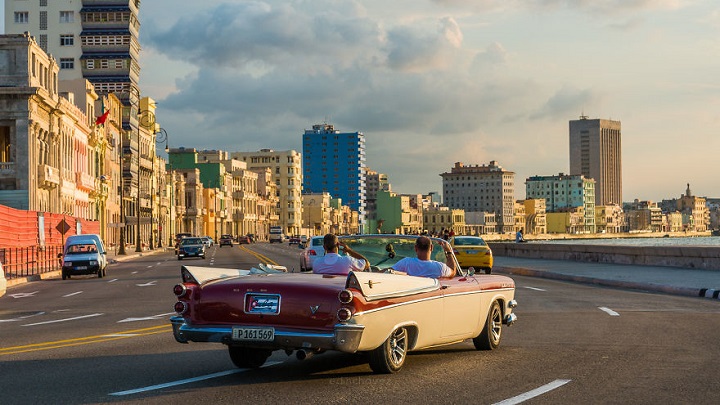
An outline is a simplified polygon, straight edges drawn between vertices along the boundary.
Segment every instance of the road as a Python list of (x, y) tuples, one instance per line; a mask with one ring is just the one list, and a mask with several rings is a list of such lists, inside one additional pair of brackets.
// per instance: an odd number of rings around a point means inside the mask
[(276, 351), (262, 370), (235, 369), (223, 345), (193, 343), (184, 345), (174, 341), (168, 321), (175, 301), (171, 288), (179, 281), (179, 265), (203, 265), (244, 269), (267, 258), (290, 269), (297, 268), (299, 249), (285, 245), (254, 244), (210, 249), (207, 259), (188, 259), (180, 262), (169, 251), (110, 265), (107, 277), (81, 276), (64, 281), (57, 279), (34, 282), (12, 288), (0, 303), (0, 404), (152, 403), (173, 404), (188, 401), (210, 403), (329, 403), (348, 402), (381, 403), (518, 403), (525, 399), (534, 404), (621, 403), (716, 403), (720, 354), (720, 302), (619, 290), (516, 275), (519, 322), (511, 328), (504, 328), (502, 346), (493, 352), (475, 351), (471, 342), (413, 353), (400, 373), (393, 375), (373, 375), (363, 356), (327, 352), (303, 361)]

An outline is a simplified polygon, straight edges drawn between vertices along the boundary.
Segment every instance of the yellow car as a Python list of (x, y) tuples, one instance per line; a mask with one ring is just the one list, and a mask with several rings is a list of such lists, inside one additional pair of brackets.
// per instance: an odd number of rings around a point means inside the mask
[(473, 267), (476, 269), (483, 269), (486, 274), (491, 274), (493, 263), (493, 258), (491, 249), (481, 237), (473, 236), (454, 236), (449, 241), (460, 266), (464, 268)]

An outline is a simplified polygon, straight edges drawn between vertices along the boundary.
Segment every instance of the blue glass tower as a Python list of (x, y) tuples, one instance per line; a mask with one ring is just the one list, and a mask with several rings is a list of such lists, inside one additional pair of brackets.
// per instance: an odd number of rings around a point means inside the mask
[(360, 132), (342, 133), (334, 128), (332, 124), (318, 124), (313, 126), (311, 130), (305, 130), (303, 137), (303, 193), (318, 193), (327, 192), (334, 198), (341, 198), (343, 203), (359, 213), (360, 229), (365, 225), (366, 187), (365, 170), (365, 136)]

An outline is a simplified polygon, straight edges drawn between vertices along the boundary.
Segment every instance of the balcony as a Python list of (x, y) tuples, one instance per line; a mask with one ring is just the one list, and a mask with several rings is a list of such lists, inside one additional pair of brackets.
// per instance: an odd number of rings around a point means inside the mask
[[(57, 187), (60, 183), (60, 178), (59, 169), (51, 166), (45, 165), (40, 165), (38, 171), (39, 183), (40, 187), (47, 188), (53, 188)], [(5, 163), (2, 164), (5, 165)], [(1, 168), (4, 169), (4, 167)]]
[(95, 190), (95, 178), (91, 175), (87, 173), (83, 172), (76, 172), (75, 178), (75, 182), (78, 189), (85, 190)]

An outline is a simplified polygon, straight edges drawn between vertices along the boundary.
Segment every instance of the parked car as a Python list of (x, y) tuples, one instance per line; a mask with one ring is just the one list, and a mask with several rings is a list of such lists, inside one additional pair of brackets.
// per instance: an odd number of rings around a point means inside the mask
[(205, 245), (200, 237), (186, 237), (181, 239), (178, 250), (178, 260), (190, 257), (200, 257), (205, 259)]
[(106, 275), (107, 262), (104, 253), (93, 238), (73, 238), (71, 242), (67, 243), (64, 250), (61, 273), (62, 280), (70, 278), (74, 275), (79, 275), (96, 274), (99, 279)]
[[(409, 351), (463, 342), (470, 338), (477, 350), (494, 350), (500, 345), (504, 325), (512, 325), (517, 318), (513, 311), (517, 304), (514, 299), (515, 283), (510, 277), (498, 275), (475, 275), (473, 269), (459, 271), (457, 277), (437, 279), (386, 273), (389, 268), (404, 257), (416, 257), (414, 246), (417, 236), (401, 235), (358, 235), (340, 237), (352, 249), (369, 259), (371, 272), (352, 272), (346, 276), (299, 273), (271, 275), (258, 271), (221, 269), (213, 267), (182, 267), (181, 272), (182, 281), (173, 288), (177, 301), (174, 307), (177, 314), (170, 319), (177, 342), (213, 342), (227, 345), (231, 361), (239, 368), (260, 368), (274, 350), (295, 351), (298, 360), (328, 350), (350, 353), (367, 353), (371, 369), (377, 373), (393, 373), (402, 369)], [(445, 260), (443, 249), (436, 248), (433, 259)], [(445, 240), (433, 239), (433, 243), (439, 243), (450, 249)]]
[(251, 242), (251, 241), (250, 237), (245, 235), (240, 235), (237, 240), (239, 244), (250, 244)]
[(6, 293), (7, 283), (5, 276), (5, 275), (2, 264), (0, 261), (0, 297), (1, 297)]
[(290, 245), (295, 244), (299, 244), (300, 242), (300, 236), (298, 235), (294, 235), (289, 238), (288, 242)]
[(201, 238), (206, 247), (210, 247), (213, 246), (214, 242), (214, 241), (211, 237), (207, 236), (201, 237)]
[(225, 245), (229, 245), (231, 248), (233, 245), (233, 236), (229, 234), (222, 234), (219, 240), (219, 246), (221, 247)]
[(484, 270), (486, 274), (491, 274), (493, 265), (493, 257), (491, 249), (481, 237), (473, 236), (455, 236), (450, 239), (451, 246), (460, 266), (465, 268), (470, 267), (479, 268)]
[(313, 264), (316, 258), (324, 256), (325, 252), (324, 246), (323, 244), (324, 240), (324, 236), (315, 236), (310, 238), (308, 246), (304, 249), (300, 255), (300, 271), (311, 271), (313, 267)]

